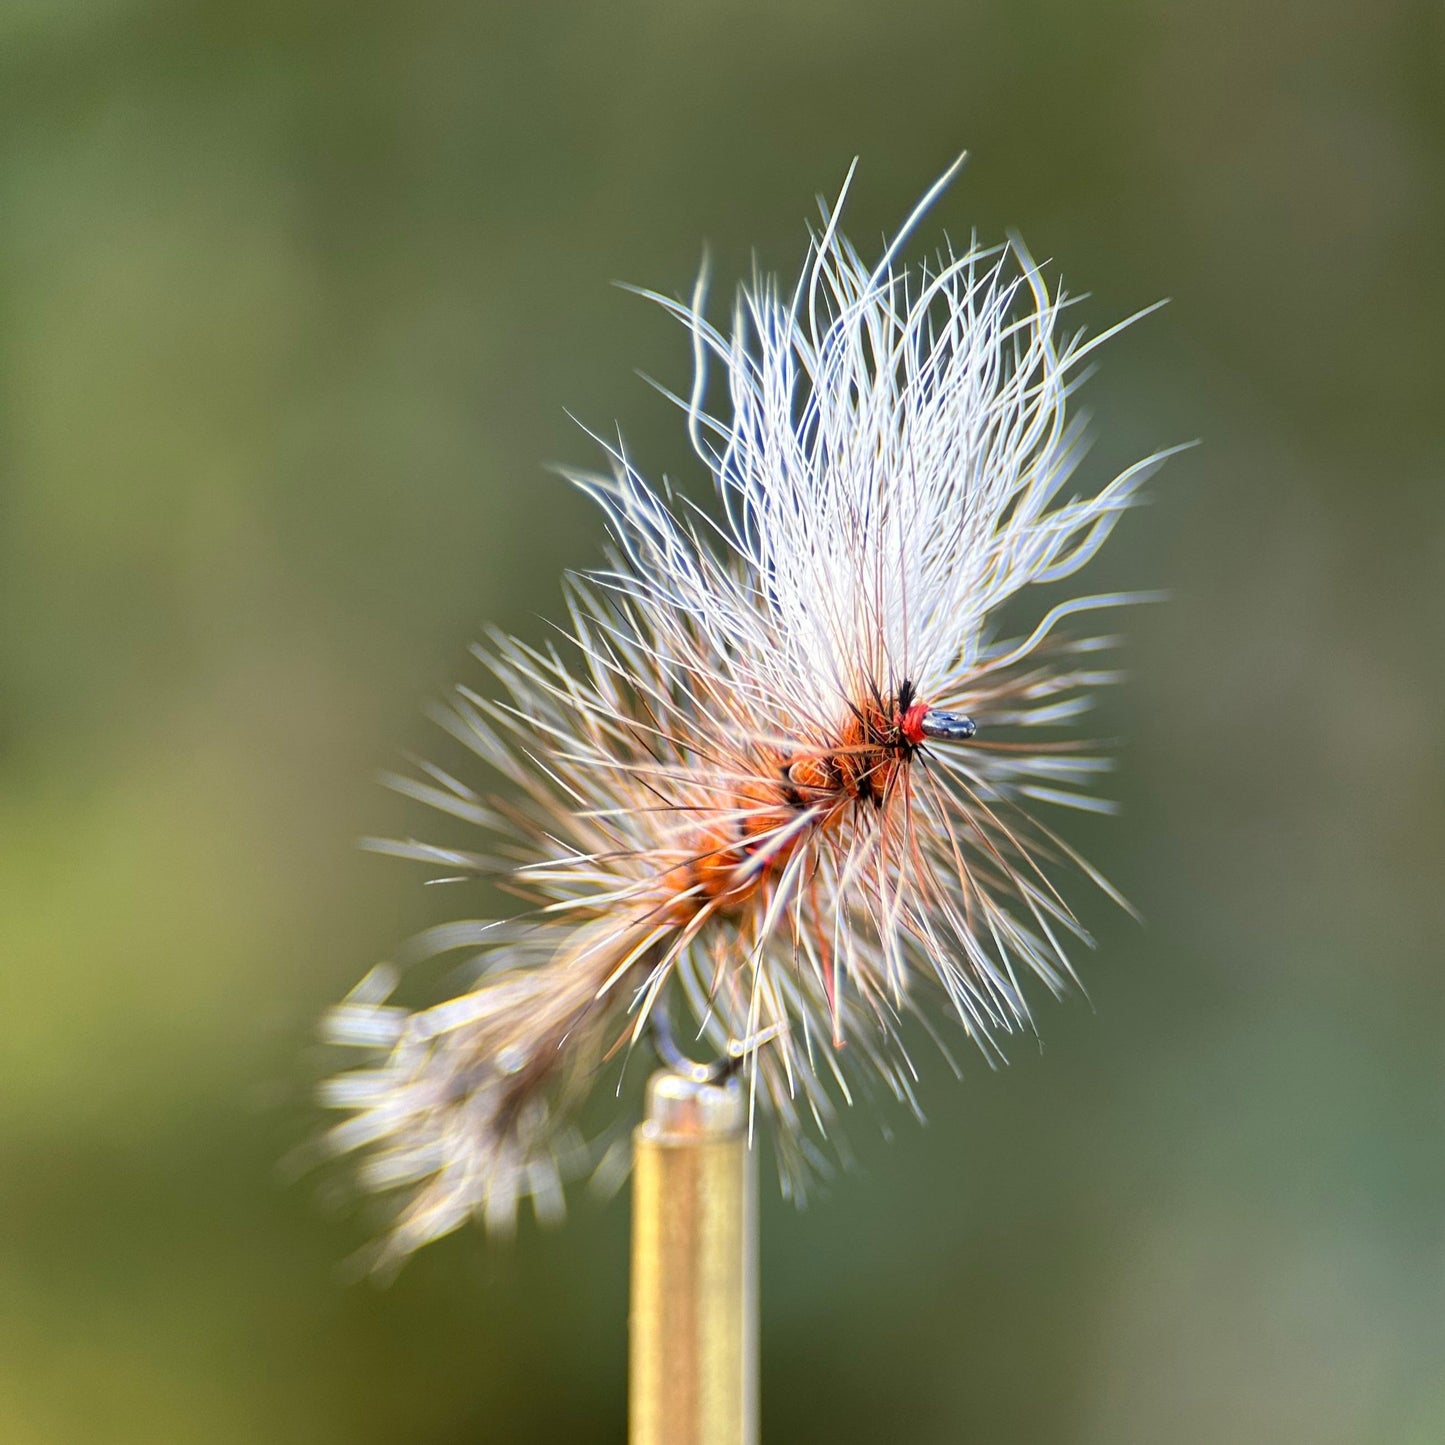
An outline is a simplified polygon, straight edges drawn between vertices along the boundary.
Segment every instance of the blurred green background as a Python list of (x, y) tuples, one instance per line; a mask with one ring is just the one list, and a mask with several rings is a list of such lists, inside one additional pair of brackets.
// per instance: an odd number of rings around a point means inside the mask
[(1192, 436), (1096, 567), (1100, 586), (1167, 586), (1174, 600), (1130, 618), (1129, 682), (1107, 714), (1123, 741), (1123, 820), (1080, 820), (1072, 833), (1145, 911), (1146, 928), (1094, 908), (1102, 949), (1083, 962), (1092, 1000), (1041, 1006), (1042, 1039), (996, 1076), (973, 1060), (960, 1087), (932, 1060), (926, 1130), (899, 1119), (891, 1145), (859, 1126), (861, 1167), (801, 1216), (768, 1194), (764, 1214), (764, 1431), (770, 1441), (1427, 1443), (1445, 1439), (1445, 1173), (1442, 1169), (1445, 538), (1445, 285), (1445, 9), (1429, 0), (782, 3), (521, 4), (3, 0), (0, 23), (0, 1436), (6, 1443), (620, 1441), (624, 1416), (626, 1199), (499, 1251), (467, 1232), (427, 1251), (386, 1291), (337, 1279), (363, 1228), (277, 1164), (312, 1129), (313, 1019), (405, 934), (464, 905), (352, 840), (426, 821), (370, 781), (405, 751), (441, 751), (420, 707), (471, 669), (464, 648), (488, 619), (540, 638), (564, 569), (598, 560), (599, 518), (542, 464), (596, 456), (563, 407), (604, 432), (618, 418), (639, 461), (697, 486), (678, 419), (632, 372), (686, 378), (683, 335), (613, 279), (686, 291), (706, 240), (720, 281), (801, 260), (804, 218), (861, 155), (849, 226), (866, 251), (963, 145), (974, 157), (923, 236), (1018, 229), (1087, 299), (1076, 314), (1095, 329), (1165, 294), (1175, 301), (1109, 347), (1088, 398), (1101, 436), (1089, 473)]

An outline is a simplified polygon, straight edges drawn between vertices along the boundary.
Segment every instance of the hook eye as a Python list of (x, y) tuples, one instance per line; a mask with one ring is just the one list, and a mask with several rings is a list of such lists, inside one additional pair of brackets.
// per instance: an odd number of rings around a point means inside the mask
[(939, 709), (932, 709), (925, 713), (921, 721), (920, 728), (924, 736), (939, 741), (952, 742), (967, 741), (977, 734), (977, 726), (973, 719), (963, 714)]

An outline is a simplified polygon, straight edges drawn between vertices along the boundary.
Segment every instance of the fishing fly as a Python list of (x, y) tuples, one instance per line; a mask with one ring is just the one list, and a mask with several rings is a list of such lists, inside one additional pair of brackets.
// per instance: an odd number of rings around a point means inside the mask
[(1139, 595), (1086, 594), (1049, 606), (1021, 636), (998, 635), (999, 608), (1030, 588), (1071, 578), (1093, 557), (1166, 453), (1145, 458), (1092, 489), (1064, 491), (1083, 455), (1082, 429), (1065, 413), (1084, 366), (1119, 325), (1090, 338), (1061, 324), (1067, 301), (1020, 243), (952, 250), (911, 271), (900, 252), (957, 167), (933, 185), (877, 261), (866, 262), (838, 229), (844, 195), (826, 205), (794, 286), (763, 276), (740, 289), (726, 327), (707, 320), (703, 283), (686, 302), (644, 292), (686, 328), (694, 355), (694, 385), (678, 401), (711, 499), (696, 505), (648, 483), (622, 445), (601, 444), (606, 466), (572, 477), (604, 510), (614, 547), (602, 568), (566, 580), (568, 619), (558, 642), (537, 646), (497, 632), (476, 649), (490, 682), (460, 687), (437, 718), (471, 757), (469, 782), (430, 764), (394, 786), (476, 831), (474, 850), (403, 840), (371, 845), (455, 876), (489, 879), (520, 900), (510, 917), (454, 920), (415, 939), (397, 962), (454, 954), (466, 960), (458, 992), (417, 1010), (394, 1002), (395, 969), (377, 968), (325, 1020), (326, 1037), (365, 1056), (323, 1086), (323, 1102), (344, 1114), (326, 1136), (333, 1151), (357, 1156), (362, 1183), (395, 1199), (394, 1219), (374, 1258), (383, 1269), (472, 1218), (504, 1231), (526, 1198), (544, 1218), (561, 1212), (564, 1182), (596, 1159), (575, 1121), (581, 1100), (614, 1084), (628, 1054), (653, 1027), (665, 1056), (719, 1058), (745, 1074), (755, 1124), (775, 1141), (784, 1189), (801, 1195), (846, 1107), (880, 1090), (916, 1109), (910, 1018), (939, 1040), (948, 1021), (990, 1055), (1031, 1019), (1030, 984), (1057, 995), (1074, 979), (1069, 950), (1090, 940), (1065, 892), (1079, 877), (1123, 901), (1042, 814), (1051, 809), (1110, 809), (1090, 788), (1110, 760), (1071, 727), (1115, 671), (1100, 660), (1116, 639), (1068, 624)]

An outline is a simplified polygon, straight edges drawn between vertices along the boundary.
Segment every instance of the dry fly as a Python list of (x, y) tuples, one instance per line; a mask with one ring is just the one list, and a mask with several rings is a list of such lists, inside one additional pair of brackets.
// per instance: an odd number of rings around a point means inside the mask
[[(525, 1197), (543, 1217), (560, 1212), (564, 1179), (595, 1157), (577, 1134), (576, 1107), (653, 1023), (685, 1018), (689, 1052), (729, 1058), (747, 1073), (755, 1117), (772, 1127), (785, 1188), (798, 1192), (841, 1105), (875, 1085), (913, 1105), (916, 1076), (902, 1025), (950, 1017), (986, 1052), (1030, 1021), (1029, 982), (1057, 995), (1072, 979), (1068, 947), (1089, 939), (1059, 887), (1066, 871), (1119, 895), (1038, 815), (1035, 804), (1108, 811), (1087, 789), (1109, 761), (1067, 729), (1114, 673), (1099, 660), (1116, 639), (1060, 628), (1069, 620), (1138, 599), (1139, 594), (1083, 595), (1049, 606), (1021, 636), (998, 636), (997, 610), (1026, 587), (1068, 579), (1091, 559), (1165, 453), (1142, 460), (1094, 490), (1064, 493), (1084, 447), (1066, 406), (1088, 359), (1119, 326), (1091, 338), (1061, 325), (1066, 302), (1020, 243), (946, 251), (920, 271), (903, 267), (899, 251), (957, 167), (931, 188), (876, 263), (867, 263), (837, 229), (842, 200), (826, 205), (795, 287), (762, 276), (740, 289), (726, 329), (705, 320), (702, 282), (687, 303), (645, 292), (687, 328), (694, 355), (694, 384), (678, 401), (714, 495), (701, 507), (648, 484), (621, 446), (604, 446), (606, 469), (572, 477), (605, 511), (615, 546), (602, 570), (569, 579), (566, 641), (541, 648), (498, 633), (476, 651), (491, 675), (487, 689), (458, 688), (439, 721), (480, 763), (481, 791), (435, 766), (392, 782), (404, 793), (477, 829), (477, 852), (403, 840), (371, 846), (460, 875), (492, 879), (523, 900), (514, 917), (451, 922), (416, 939), (403, 960), (464, 952), (463, 990), (416, 1012), (391, 1002), (395, 971), (377, 968), (326, 1018), (325, 1036), (368, 1056), (324, 1085), (323, 1102), (347, 1115), (326, 1136), (334, 1151), (358, 1154), (362, 1183), (395, 1199), (394, 1220), (374, 1259), (383, 1269), (473, 1217), (505, 1230)], [(706, 405), (709, 371), (725, 383), (721, 403)]]

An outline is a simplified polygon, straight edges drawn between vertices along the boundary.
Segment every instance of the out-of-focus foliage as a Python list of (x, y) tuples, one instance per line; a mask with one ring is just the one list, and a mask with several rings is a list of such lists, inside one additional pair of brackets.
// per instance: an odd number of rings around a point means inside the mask
[(644, 467), (695, 481), (677, 416), (631, 374), (686, 377), (681, 335), (611, 279), (685, 290), (707, 240), (720, 279), (801, 259), (803, 216), (860, 153), (851, 232), (880, 236), (962, 145), (975, 156), (929, 233), (1020, 229), (1037, 255), (1058, 257), (1094, 328), (1168, 293), (1175, 303), (1110, 346), (1093, 390), (1098, 468), (1197, 434), (1097, 566), (1100, 586), (1168, 586), (1174, 600), (1129, 619), (1131, 680), (1105, 718), (1123, 740), (1125, 816), (1074, 831), (1146, 913), (1145, 929), (1099, 911), (1100, 953), (1083, 961), (1093, 1003), (1041, 1007), (1042, 1050), (1022, 1040), (1000, 1075), (971, 1059), (961, 1088), (931, 1059), (930, 1124), (883, 1145), (860, 1120), (861, 1168), (801, 1217), (769, 1196), (764, 1219), (765, 1434), (783, 1441), (1422, 1442), (1445, 1430), (1440, 1079), (1445, 549), (1441, 246), (1445, 230), (1445, 20), (1418, 0), (904, 3), (335, 4), (319, 0), (7, 0), (0, 8), (0, 1407), (6, 1443), (617, 1441), (623, 1416), (626, 1204), (577, 1208), (567, 1230), (499, 1252), (467, 1233), (428, 1251), (386, 1292), (337, 1280), (364, 1227), (277, 1170), (311, 1128), (312, 1019), (401, 936), (456, 909), (401, 865), (355, 854), (352, 837), (419, 823), (367, 780), (405, 749), (435, 750), (419, 704), (467, 672), (464, 644), (487, 618), (540, 638), (562, 571), (599, 558), (599, 518), (541, 463), (594, 455), (563, 407), (603, 431), (617, 418)]

